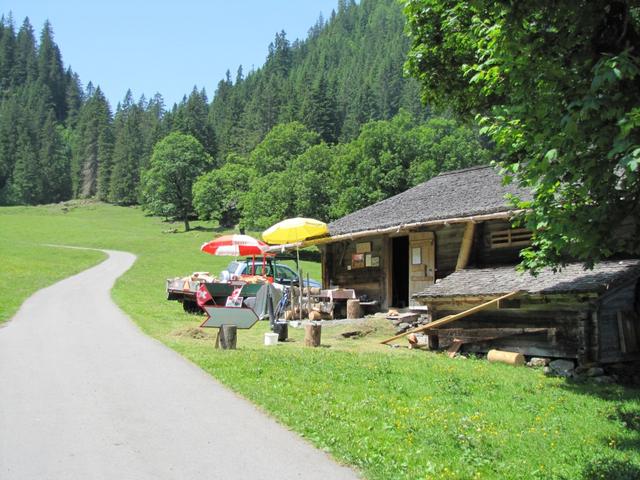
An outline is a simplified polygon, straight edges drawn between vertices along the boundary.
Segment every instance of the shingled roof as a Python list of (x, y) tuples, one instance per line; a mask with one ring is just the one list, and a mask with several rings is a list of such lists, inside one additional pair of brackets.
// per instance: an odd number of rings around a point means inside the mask
[(581, 264), (570, 264), (557, 273), (549, 269), (543, 271), (535, 277), (527, 273), (517, 272), (513, 266), (461, 270), (453, 273), (435, 284), (427, 287), (424, 291), (413, 295), (422, 299), (457, 296), (472, 296), (499, 295), (518, 290), (534, 294), (587, 293), (602, 293), (616, 286), (640, 277), (640, 259), (618, 261), (605, 261), (596, 265), (593, 270), (585, 270)]
[(530, 192), (512, 184), (504, 186), (502, 180), (493, 167), (484, 166), (443, 173), (425, 182), (402, 193), (350, 214), (329, 224), (329, 230), (331, 236), (393, 227), (415, 223), (504, 212), (508, 211), (512, 208), (505, 198), (505, 194), (513, 194), (525, 200), (532, 198)]

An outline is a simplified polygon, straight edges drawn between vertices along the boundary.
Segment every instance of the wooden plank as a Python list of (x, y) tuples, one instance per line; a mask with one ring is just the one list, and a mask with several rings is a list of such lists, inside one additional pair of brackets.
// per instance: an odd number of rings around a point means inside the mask
[(458, 339), (455, 339), (447, 350), (447, 354), (450, 358), (454, 358), (462, 346), (463, 345), (463, 341)]
[(616, 314), (617, 318), (618, 328), (619, 340), (620, 350), (623, 354), (627, 352), (627, 347), (625, 335), (624, 328), (623, 316), (621, 311), (617, 311)]
[(437, 334), (442, 337), (452, 337), (465, 343), (476, 343), (505, 338), (518, 335), (535, 334), (548, 334), (551, 328), (480, 328), (478, 329), (445, 329), (437, 330)]
[(386, 344), (392, 341), (403, 337), (411, 333), (415, 333), (430, 329), (436, 328), (442, 325), (444, 325), (473, 314), (495, 304), (501, 300), (514, 297), (522, 292), (520, 291), (514, 291), (509, 293), (459, 313), (451, 315), (417, 328), (384, 340), (380, 343)]
[(473, 242), (475, 231), (475, 223), (469, 221), (466, 225), (463, 235), (462, 241), (459, 252), (455, 269), (456, 271), (461, 270), (467, 267), (470, 256), (472, 249)]

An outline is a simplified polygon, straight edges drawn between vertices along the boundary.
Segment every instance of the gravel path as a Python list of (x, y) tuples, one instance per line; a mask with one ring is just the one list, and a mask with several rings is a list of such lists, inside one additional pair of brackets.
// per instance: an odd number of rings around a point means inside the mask
[(109, 259), (97, 266), (40, 291), (27, 300), (13, 319), (0, 332), (0, 479), (10, 480), (137, 479), (358, 479), (352, 470), (341, 466), (244, 400), (227, 390), (200, 369), (141, 332), (112, 302), (109, 292), (115, 280), (133, 264), (135, 257), (129, 253), (108, 251)]

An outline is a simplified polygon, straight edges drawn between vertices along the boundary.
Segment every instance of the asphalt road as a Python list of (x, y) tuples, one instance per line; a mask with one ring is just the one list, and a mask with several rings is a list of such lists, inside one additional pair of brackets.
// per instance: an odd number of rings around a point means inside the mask
[(227, 390), (201, 370), (158, 342), (145, 335), (112, 303), (109, 292), (115, 280), (133, 264), (135, 257), (127, 253), (110, 251), (108, 261), (40, 291), (27, 300), (13, 319), (0, 330), (0, 480), (189, 479), (353, 479), (359, 477), (351, 470), (341, 466), (244, 400)]

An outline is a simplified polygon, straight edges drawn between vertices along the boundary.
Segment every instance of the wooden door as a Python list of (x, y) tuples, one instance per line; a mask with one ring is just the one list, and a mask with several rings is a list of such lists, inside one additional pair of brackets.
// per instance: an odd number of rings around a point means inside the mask
[(415, 303), (412, 299), (413, 294), (420, 292), (435, 282), (435, 237), (433, 232), (416, 232), (409, 235), (409, 301), (410, 305)]

